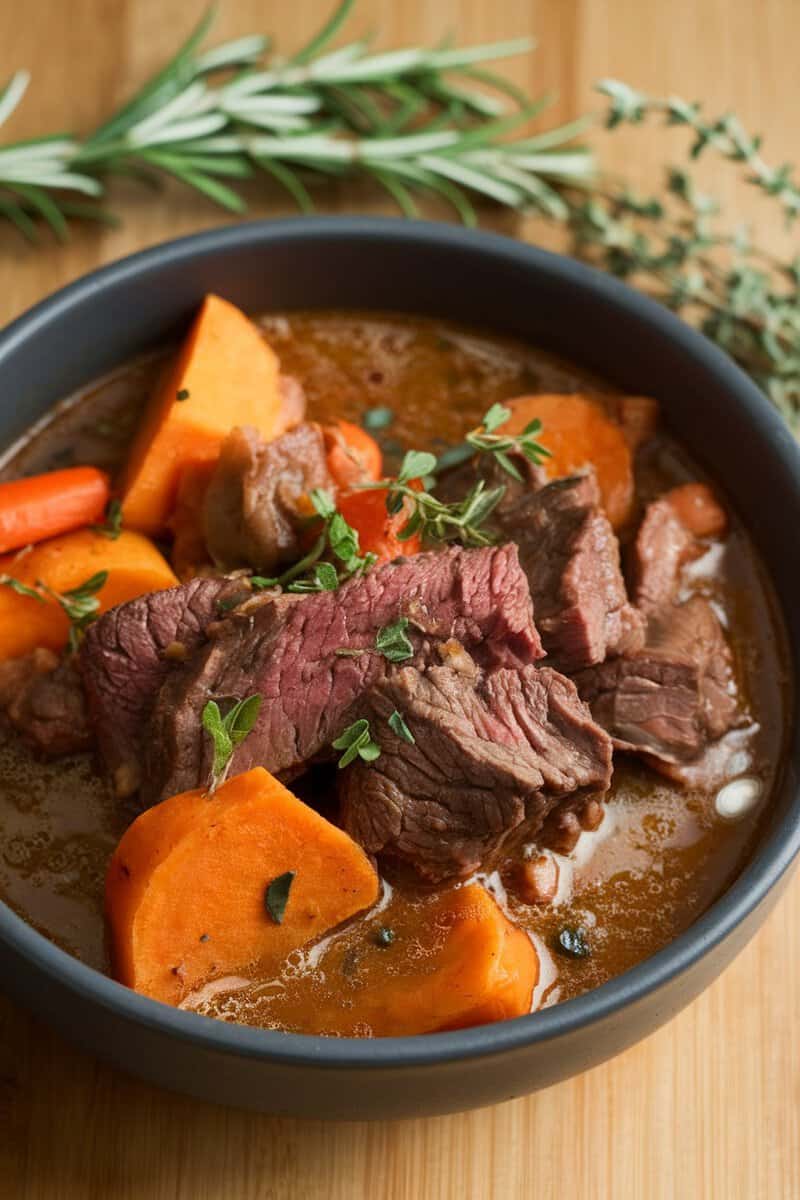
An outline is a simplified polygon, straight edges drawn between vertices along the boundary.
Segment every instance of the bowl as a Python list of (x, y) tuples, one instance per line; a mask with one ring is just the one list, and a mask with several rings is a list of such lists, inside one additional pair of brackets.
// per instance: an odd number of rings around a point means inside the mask
[[(167, 243), (90, 274), (32, 309), (0, 334), (0, 437), (6, 445), (61, 397), (185, 328), (205, 292), (218, 292), (248, 311), (330, 307), (404, 311), (447, 317), (519, 337), (564, 355), (629, 392), (655, 394), (662, 403), (666, 423), (723, 486), (744, 520), (767, 568), (789, 633), (791, 679), (800, 675), (800, 542), (790, 531), (800, 527), (800, 453), (787, 428), (749, 379), (713, 345), (654, 302), (590, 268), (503, 237), (437, 224), (386, 219), (302, 218), (240, 225)], [(203, 1099), (280, 1114), (348, 1119), (418, 1116), (482, 1106), (542, 1088), (601, 1062), (650, 1033), (686, 1005), (722, 971), (763, 922), (784, 887), (800, 845), (799, 731), (793, 716), (785, 764), (756, 853), (730, 888), (692, 927), (660, 952), (597, 989), (543, 1012), (502, 1023), (428, 1036), (367, 1040), (287, 1034), (228, 1024), (166, 1006), (134, 993), (67, 955), (0, 903), (0, 987), (85, 1050), (147, 1080)]]

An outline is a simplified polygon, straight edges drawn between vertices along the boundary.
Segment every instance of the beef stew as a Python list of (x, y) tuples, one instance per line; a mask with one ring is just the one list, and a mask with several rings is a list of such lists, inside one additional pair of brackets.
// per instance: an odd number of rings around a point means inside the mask
[(259, 322), (264, 359), (225, 309), (223, 334), (254, 369), (223, 377), (204, 357), (203, 326), (221, 316), (208, 301), (187, 346), (133, 365), (65, 404), (5, 458), (4, 480), (95, 466), (107, 478), (105, 527), (96, 513), (10, 549), (2, 563), (0, 700), (6, 715), (0, 758), (0, 893), (26, 919), (71, 952), (152, 995), (216, 1017), (280, 1029), (362, 1036), (433, 1031), (513, 1016), (577, 995), (630, 967), (679, 934), (723, 892), (751, 855), (781, 760), (787, 702), (781, 627), (748, 535), (666, 432), (647, 398), (610, 395), (599, 380), (523, 345), (431, 320), (344, 313), (270, 315)]

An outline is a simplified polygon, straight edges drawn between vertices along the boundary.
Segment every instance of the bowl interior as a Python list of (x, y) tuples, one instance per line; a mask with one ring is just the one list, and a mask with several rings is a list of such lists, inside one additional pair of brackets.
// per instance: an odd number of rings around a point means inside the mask
[[(788, 430), (749, 381), (719, 351), (660, 307), (595, 271), (503, 238), (425, 223), (341, 218), (257, 223), (187, 239), (134, 256), (69, 287), (22, 318), (0, 336), (0, 444), (6, 445), (62, 396), (182, 331), (205, 292), (216, 291), (249, 311), (302, 308), (362, 308), (439, 316), (520, 337), (597, 372), (623, 390), (654, 395), (661, 401), (667, 424), (728, 493), (754, 538), (777, 597), (788, 633), (790, 677), (800, 676), (800, 540), (792, 534), (800, 525), (800, 455)], [(783, 781), (776, 791), (759, 852), (738, 881), (696, 926), (663, 951), (630, 972), (623, 988), (616, 980), (575, 1001), (518, 1022), (540, 1037), (563, 1029), (565, 1020), (586, 1021), (596, 1011), (657, 985), (660, 974), (681, 970), (735, 925), (769, 891), (800, 847), (800, 814), (794, 765), (800, 761), (797, 726), (793, 719)], [(489, 1040), (486, 1029), (437, 1036), (469, 1049)], [(145, 1015), (154, 1008), (151, 1001), (130, 1002)], [(171, 1014), (181, 1022), (205, 1021), (187, 1014)], [(239, 1031), (226, 1028), (218, 1037), (237, 1038)], [(1, 934), (11, 913), (0, 911)], [(101, 986), (124, 992), (104, 979)]]

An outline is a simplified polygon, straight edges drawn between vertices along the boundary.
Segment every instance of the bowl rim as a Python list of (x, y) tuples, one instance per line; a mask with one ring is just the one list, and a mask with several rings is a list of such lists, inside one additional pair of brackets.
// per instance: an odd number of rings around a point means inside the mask
[[(782, 786), (795, 789), (792, 804), (726, 892), (690, 927), (654, 955), (582, 996), (519, 1018), (458, 1031), (406, 1037), (364, 1039), (288, 1033), (229, 1023), (175, 1008), (137, 994), (59, 948), (0, 900), (0, 939), (42, 973), (55, 978), (73, 994), (122, 1018), (208, 1051), (296, 1067), (380, 1069), (428, 1066), (509, 1053), (527, 1046), (563, 1038), (617, 1015), (684, 973), (725, 939), (765, 900), (800, 852), (800, 798), (795, 781), (784, 778)], [(586, 298), (649, 326), (717, 380), (758, 428), (770, 453), (800, 480), (800, 448), (775, 410), (751, 380), (721, 350), (663, 306), (612, 277), (582, 263), (499, 234), (435, 222), (382, 217), (318, 216), (259, 220), (223, 227), (157, 244), (86, 274), (32, 307), (0, 331), (0, 371), (19, 346), (42, 335), (68, 311), (131, 279), (207, 255), (216, 257), (233, 248), (262, 248), (278, 242), (318, 239), (391, 241), (418, 251), (425, 247), (477, 251), (580, 290)]]

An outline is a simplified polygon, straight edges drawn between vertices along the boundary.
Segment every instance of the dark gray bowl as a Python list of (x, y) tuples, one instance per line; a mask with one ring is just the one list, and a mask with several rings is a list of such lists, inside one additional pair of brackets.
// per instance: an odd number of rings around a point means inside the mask
[[(0, 335), (0, 442), (5, 445), (58, 398), (184, 327), (204, 293), (213, 289), (249, 310), (326, 307), (389, 309), (445, 316), (516, 335), (564, 354), (630, 391), (657, 395), (670, 425), (726, 489), (747, 524), (771, 575), (789, 632), (794, 680), (800, 669), (800, 452), (785, 427), (749, 380), (711, 344), (654, 303), (591, 269), (503, 238), (446, 226), (390, 220), (325, 218), (255, 223), (192, 237), (146, 251), (88, 276), (31, 310)], [(788, 758), (759, 851), (729, 891), (687, 932), (650, 959), (593, 992), (542, 1013), (491, 1026), (424, 1037), (365, 1041), (288, 1035), (235, 1026), (179, 1011), (137, 995), (63, 953), (0, 903), (0, 987), (87, 1050), (148, 1080), (213, 1101), (278, 1113), (341, 1118), (380, 1118), (440, 1113), (510, 1099), (591, 1067), (645, 1036), (680, 1010), (720, 973), (758, 928), (779, 896), (800, 845), (799, 745), (797, 722), (793, 722)]]

